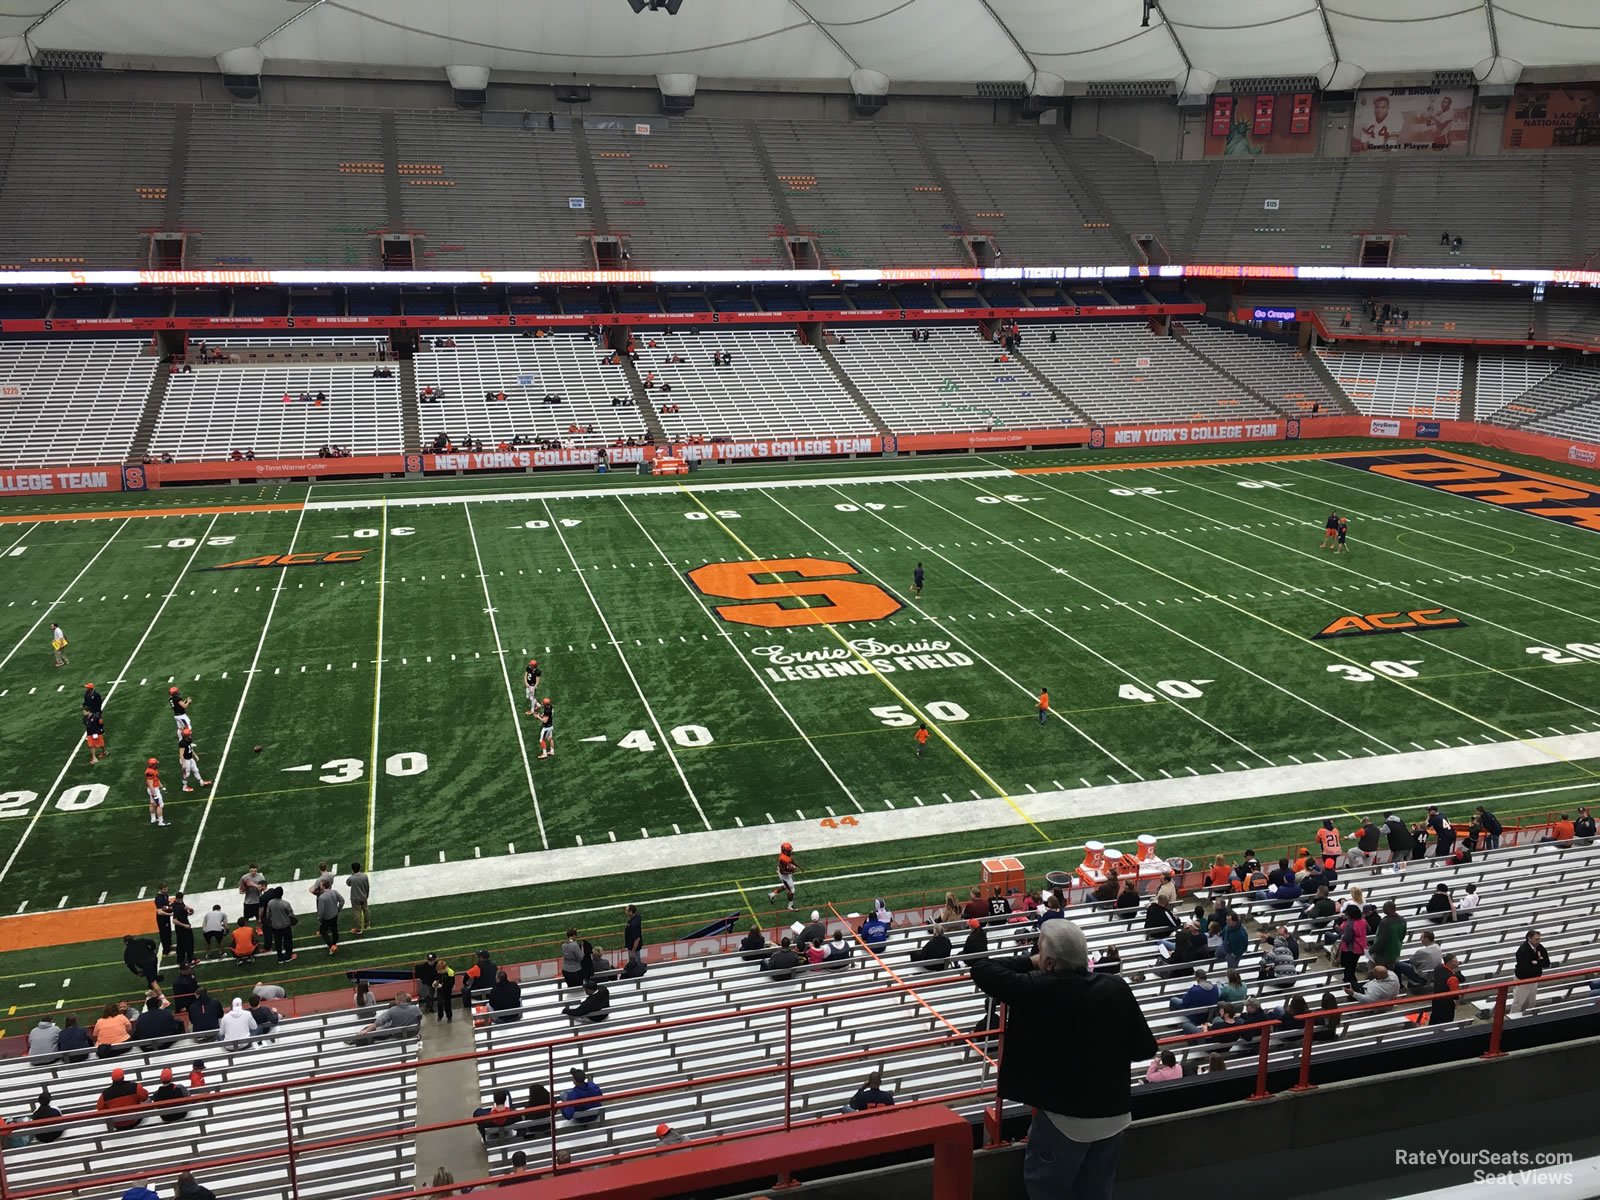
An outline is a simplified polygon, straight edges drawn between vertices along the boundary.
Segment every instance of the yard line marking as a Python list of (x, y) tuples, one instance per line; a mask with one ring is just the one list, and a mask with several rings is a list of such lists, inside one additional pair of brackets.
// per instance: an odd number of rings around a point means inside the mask
[[(66, 597), (104, 552), (127, 527), (130, 518), (124, 518), (107, 540), (90, 558), (62, 591), (57, 599), (44, 607), (38, 618), (11, 650), (0, 661), (0, 669), (3, 669), (40, 626), (54, 609), (63, 603)], [(177, 580), (173, 586), (177, 586)]]
[[(1264, 762), (1270, 762), (1265, 756), (1241, 739), (1231, 734), (1193, 710), (1160, 693), (1158, 689), (1151, 687), (1147, 689), (1161, 694), (1167, 705), (1188, 717), (1197, 721)], [(1044, 618), (1034, 614), (1035, 619), (1060, 636), (1076, 645), (1120, 674), (1124, 674), (1144, 687), (1145, 681), (1136, 673), (1127, 669), (1073, 635)], [(1079, 579), (1063, 568), (1055, 568), (1045, 560), (1024, 547), (1013, 544), (1004, 538), (998, 538), (1001, 543), (1044, 565), (1049, 566), (1100, 595), (1115, 599), (1111, 594), (1086, 581)], [(985, 580), (954, 561), (939, 555), (947, 563), (982, 586), (1009, 600), (1007, 596)], [(915, 497), (964, 523), (980, 528), (976, 523), (932, 499), (915, 492), (910, 492)], [(1139, 612), (1119, 601), (1128, 611), (1164, 629), (1170, 628), (1157, 618), (1145, 612)], [(1144, 777), (1117, 758), (1117, 762), (1140, 779)], [(1184, 638), (1204, 650), (1203, 644)], [(874, 513), (872, 515), (882, 519), (881, 515)], [(1230, 661), (1217, 654), (1224, 661)]]
[[(643, 707), (658, 735), (658, 744), (663, 746), (690, 800), (707, 830), (713, 828), (673, 748), (673, 743), (662, 727), (635, 674), (627, 655), (620, 646), (612, 644), (620, 662), (633, 685)], [(615, 639), (615, 635), (584, 574), (580, 570), (578, 577), (596, 612), (608, 639)], [(555, 530), (564, 550), (575, 569), (578, 564), (559, 522), (546, 500), (541, 502), (546, 510), (551, 528)]]
[(379, 754), (379, 721), (383, 665), (387, 532), (387, 503), (380, 508), (380, 547), (377, 626), (370, 749), (368, 764), (369, 786), (367, 824), (363, 864), (370, 867), (374, 860), (375, 825)]
[[(7, 877), (35, 827), (76, 761), (79, 749), (84, 743), (84, 734), (80, 733), (74, 742), (64, 765), (53, 783), (41, 799), (0, 872), (0, 883)], [(204, 533), (196, 542), (190, 554), (123, 667), (117, 674), (118, 681), (127, 676), (135, 659), (151, 634), (182, 579), (194, 562), (219, 517), (213, 516)], [(113, 683), (105, 693), (104, 704), (109, 705), (117, 690), (119, 683)], [(117, 532), (126, 527), (126, 520)], [(109, 539), (100, 551), (110, 544)]]
[[(864, 810), (852, 791), (822, 754), (810, 737), (768, 684), (757, 667), (740, 650), (723, 623), (714, 616), (707, 604), (682, 573), (672, 572), (716, 629), (732, 652), (748, 669), (774, 704), (783, 714), (822, 766), (858, 811)], [(666, 559), (664, 551), (623, 498), (618, 496), (618, 503), (644, 535), (658, 555)]]
[(483, 594), (495, 645), (496, 659), (499, 664), (517, 736), (518, 744), (542, 845), (548, 850), (549, 844), (544, 825), (522, 727), (522, 711), (515, 696), (491, 597), (472, 520), (470, 507), (464, 505), (462, 510), (465, 515)]

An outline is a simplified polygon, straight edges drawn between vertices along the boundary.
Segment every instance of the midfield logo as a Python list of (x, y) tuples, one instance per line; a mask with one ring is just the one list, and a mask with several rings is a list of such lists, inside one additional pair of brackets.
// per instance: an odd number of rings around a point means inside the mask
[(298, 552), (290, 554), (270, 554), (213, 566), (205, 569), (214, 571), (298, 566), (346, 564), (360, 562), (368, 551), (364, 549), (327, 552)]
[(1464, 622), (1458, 617), (1443, 615), (1442, 608), (1426, 608), (1404, 612), (1391, 612), (1343, 616), (1336, 619), (1319, 632), (1313, 635), (1313, 640), (1319, 640), (1351, 636), (1405, 632), (1422, 632), (1439, 629), (1464, 627)]

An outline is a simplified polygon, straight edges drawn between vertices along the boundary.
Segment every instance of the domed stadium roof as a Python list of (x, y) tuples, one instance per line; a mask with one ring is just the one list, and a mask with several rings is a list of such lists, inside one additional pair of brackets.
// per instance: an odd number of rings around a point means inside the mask
[(457, 64), (592, 83), (678, 72), (702, 81), (835, 88), (860, 69), (887, 77), (890, 90), (989, 82), (1053, 92), (1099, 82), (1166, 84), (1188, 94), (1207, 92), (1218, 79), (1314, 76), (1325, 86), (1352, 87), (1368, 76), (1473, 71), (1480, 82), (1513, 83), (1525, 68), (1580, 67), (1600, 63), (1600, 4), (1593, 0), (1161, 0), (1148, 6), (1141, 0), (5, 0), (0, 6), (0, 64), (74, 65), (73, 55), (101, 55), (96, 66), (139, 69), (187, 69), (233, 49), (260, 48), (266, 73), (324, 72), (414, 76)]

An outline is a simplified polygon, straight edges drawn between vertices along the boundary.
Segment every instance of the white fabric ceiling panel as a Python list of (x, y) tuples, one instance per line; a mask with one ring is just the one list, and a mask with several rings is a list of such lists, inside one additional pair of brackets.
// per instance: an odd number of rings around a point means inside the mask
[[(101, 0), (67, 0), (29, 37), (35, 46), (51, 49), (93, 50), (141, 56), (190, 57), (210, 58), (225, 50), (253, 44), (311, 4), (275, 0), (143, 0), (120, 3)], [(13, 9), (16, 0), (0, 0), (0, 6)]]
[(53, 0), (0, 0), (0, 36), (20, 36), (49, 8)]
[(999, 20), (981, 4), (952, 3), (947, 0), (798, 0), (798, 7), (810, 15), (862, 66), (880, 71), (895, 79), (943, 81), (1021, 81), (1031, 70)]
[(368, 63), (426, 68), (461, 62), (503, 69), (600, 75), (684, 72), (716, 76), (840, 79), (853, 67), (788, 0), (730, 4), (717, 0), (687, 0), (678, 16), (650, 12), (634, 15), (622, 0), (396, 0), (327, 0), (265, 45), (269, 58)]
[[(1507, 0), (1494, 6), (1495, 20), (1501, 54), (1525, 65), (1564, 65), (1600, 63), (1600, 3), (1591, 2), (1575, 9), (1570, 0)], [(1591, 78), (1600, 72), (1591, 64), (1585, 74)]]
[(1334, 58), (1314, 0), (1258, 0), (1248, 11), (1210, 0), (1165, 0), (1161, 9), (1195, 67), (1224, 79), (1256, 76), (1314, 74)]
[(1481, 0), (1326, 0), (1323, 5), (1343, 60), (1360, 64), (1367, 72), (1413, 72), (1469, 68), (1491, 54), (1488, 24)]
[(1071, 0), (990, 0), (989, 5), (1010, 28), (1039, 70), (1051, 72), (1069, 81), (1177, 79), (1185, 67), (1170, 32), (1154, 19), (1147, 30), (1139, 27), (1140, 5), (1137, 0)]

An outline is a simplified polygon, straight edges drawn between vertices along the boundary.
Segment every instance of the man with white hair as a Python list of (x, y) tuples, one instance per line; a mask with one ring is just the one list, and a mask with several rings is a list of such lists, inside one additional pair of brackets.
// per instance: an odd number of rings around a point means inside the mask
[(1001, 1096), (1035, 1108), (1024, 1164), (1024, 1185), (1029, 1200), (1111, 1200), (1123, 1131), (1131, 1122), (1130, 1063), (1149, 1060), (1157, 1050), (1154, 1038), (1127, 984), (1118, 975), (1090, 973), (1086, 941), (1077, 925), (1065, 917), (1040, 926), (1037, 951), (1028, 958), (992, 959), (982, 956), (988, 945), (982, 926), (973, 928), (961, 953), (978, 989), (1007, 1005), (999, 1081)]

